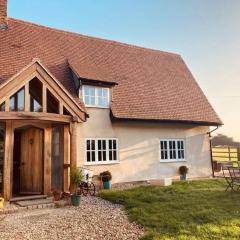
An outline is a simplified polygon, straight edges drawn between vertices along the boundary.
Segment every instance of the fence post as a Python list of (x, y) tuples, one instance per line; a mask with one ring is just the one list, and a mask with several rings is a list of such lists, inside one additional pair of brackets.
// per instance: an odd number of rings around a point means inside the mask
[(237, 147), (237, 160), (240, 161), (240, 147)]
[(228, 151), (229, 161), (231, 161), (231, 156), (230, 147), (228, 145)]

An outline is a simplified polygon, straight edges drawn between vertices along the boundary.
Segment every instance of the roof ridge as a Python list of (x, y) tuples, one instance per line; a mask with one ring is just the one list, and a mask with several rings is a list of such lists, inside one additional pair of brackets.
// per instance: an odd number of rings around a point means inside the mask
[(109, 43), (116, 45), (120, 45), (129, 47), (130, 48), (135, 48), (146, 51), (151, 51), (168, 55), (172, 55), (176, 56), (181, 57), (181, 55), (177, 53), (169, 52), (157, 49), (149, 48), (132, 44), (128, 43), (126, 43), (114, 40), (105, 39), (100, 37), (96, 37), (82, 34), (81, 33), (73, 32), (65, 30), (55, 28), (38, 24), (10, 17), (7, 19), (17, 22), (22, 22), (20, 23), (31, 25), (36, 27), (43, 28), (53, 31), (62, 33), (69, 34), (73, 35), (77, 37), (89, 38)]

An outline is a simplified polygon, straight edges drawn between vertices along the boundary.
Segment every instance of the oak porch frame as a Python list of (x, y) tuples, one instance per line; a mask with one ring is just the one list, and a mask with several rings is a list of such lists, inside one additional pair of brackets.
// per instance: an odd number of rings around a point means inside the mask
[[(52, 127), (57, 124), (62, 124), (64, 128), (63, 140), (64, 144), (63, 157), (64, 170), (63, 175), (63, 190), (68, 192), (70, 184), (70, 179), (69, 175), (70, 171), (69, 166), (76, 167), (77, 163), (77, 124), (86, 120), (86, 113), (69, 93), (41, 63), (38, 59), (34, 59), (31, 63), (25, 67), (3, 84), (0, 87), (0, 104), (5, 102), (5, 111), (0, 112), (0, 121), (5, 123), (5, 135), (3, 177), (3, 195), (6, 201), (12, 197), (13, 171), (13, 157), (14, 129), (25, 126), (34, 126), (44, 130), (44, 150), (43, 159), (44, 169), (43, 174), (44, 180), (43, 193), (48, 195), (51, 191), (51, 185), (52, 139)], [(30, 112), (29, 93), (29, 82), (36, 77), (43, 84), (42, 95), (42, 112)], [(9, 108), (10, 96), (23, 87), (25, 90), (24, 111), (11, 112)], [(59, 101), (59, 113), (57, 114), (47, 112), (47, 89)], [(63, 115), (63, 108), (66, 108), (70, 115)]]

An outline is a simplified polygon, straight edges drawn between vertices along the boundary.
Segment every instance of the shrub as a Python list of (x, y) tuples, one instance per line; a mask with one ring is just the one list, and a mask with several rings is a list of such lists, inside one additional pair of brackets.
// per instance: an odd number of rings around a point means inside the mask
[(82, 170), (77, 169), (79, 168), (73, 167), (70, 170), (70, 179), (72, 185), (73, 185), (75, 192), (77, 189), (77, 188), (80, 184), (83, 178), (83, 175)]
[(187, 174), (189, 169), (185, 166), (180, 166), (179, 169), (180, 170), (178, 170), (180, 175), (183, 175)]
[(100, 179), (104, 182), (111, 181), (112, 180), (112, 176), (110, 171), (105, 171), (101, 173), (100, 174)]

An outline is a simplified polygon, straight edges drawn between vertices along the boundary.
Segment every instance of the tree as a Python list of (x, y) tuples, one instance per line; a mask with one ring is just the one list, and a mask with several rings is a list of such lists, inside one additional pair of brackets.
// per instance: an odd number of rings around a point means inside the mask
[(240, 142), (236, 142), (232, 137), (229, 137), (223, 134), (218, 134), (218, 135), (213, 137), (212, 142), (212, 146), (229, 146), (240, 147)]

